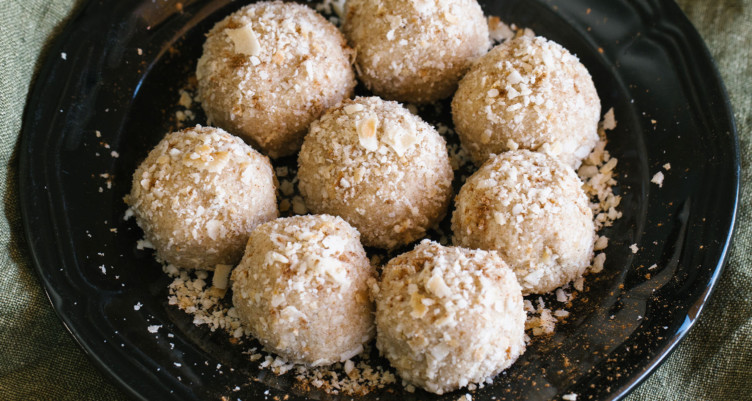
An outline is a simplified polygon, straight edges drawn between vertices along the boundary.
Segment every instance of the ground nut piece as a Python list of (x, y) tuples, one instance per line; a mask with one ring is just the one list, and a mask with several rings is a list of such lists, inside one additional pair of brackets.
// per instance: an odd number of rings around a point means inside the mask
[(521, 150), (506, 152), (492, 157), (466, 181), (455, 200), (456, 208), (452, 217), (452, 228), (455, 244), (474, 249), (496, 250), (515, 272), (524, 294), (549, 292), (581, 276), (589, 265), (592, 257), (595, 232), (592, 213), (578, 177), (570, 167), (555, 159), (542, 153)]
[(364, 245), (390, 249), (407, 244), (424, 236), (427, 229), (437, 223), (446, 213), (452, 192), (451, 184), (453, 176), (445, 141), (432, 127), (397, 103), (374, 97), (360, 97), (329, 110), (312, 125), (299, 154), (299, 187), (308, 208), (314, 212), (341, 216), (361, 232)]
[(384, 98), (408, 102), (427, 103), (450, 96), (456, 88), (458, 81), (467, 70), (474, 59), (486, 53), (490, 45), (487, 26), (482, 10), (475, 0), (445, 0), (441, 1), (423, 0), (348, 0), (346, 4), (347, 12), (343, 29), (351, 46), (357, 51), (356, 66), (359, 77), (370, 90)]
[(327, 365), (348, 360), (361, 352), (364, 345), (374, 337), (373, 307), (368, 295), (367, 281), (375, 273), (359, 240), (359, 233), (341, 218), (325, 215), (307, 215), (278, 219), (259, 226), (251, 235), (242, 261), (232, 273), (233, 287), (233, 303), (242, 321), (265, 347), (290, 361), (315, 366)]
[(274, 158), (289, 155), (298, 151), (310, 123), (321, 115), (325, 110), (352, 95), (355, 81), (351, 63), (355, 53), (346, 45), (344, 37), (333, 25), (307, 6), (293, 3), (271, 2), (259, 2), (244, 7), (217, 23), (208, 33), (196, 70), (199, 98), (210, 122), (244, 138), (254, 146)]
[(544, 38), (523, 36), (502, 43), (478, 60), (461, 81), (452, 102), (452, 117), (463, 146), (467, 149), (476, 165), (482, 164), (490, 155), (508, 150), (525, 149), (543, 152), (558, 158), (575, 169), (594, 147), (598, 139), (597, 126), (600, 115), (600, 101), (590, 74), (578, 59), (561, 46)]
[(458, 389), (472, 383), (481, 383), (509, 367), (525, 351), (524, 328), (526, 316), (520, 287), (515, 276), (496, 252), (442, 246), (437, 243), (425, 240), (414, 249), (393, 259), (384, 267), (380, 282), (372, 285), (372, 294), (376, 303), (377, 347), (404, 380), (438, 394)]
[(146, 238), (154, 246), (158, 260), (184, 268), (211, 269), (218, 264), (236, 264), (241, 258), (250, 232), (259, 224), (277, 217), (276, 189), (272, 167), (267, 157), (260, 154), (240, 139), (218, 128), (197, 126), (168, 134), (149, 154), (134, 173), (131, 191), (125, 198)]

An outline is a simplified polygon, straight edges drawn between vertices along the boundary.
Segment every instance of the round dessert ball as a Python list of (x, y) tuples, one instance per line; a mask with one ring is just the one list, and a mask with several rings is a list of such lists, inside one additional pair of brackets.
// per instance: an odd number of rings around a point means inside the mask
[(369, 298), (367, 283), (374, 271), (359, 240), (359, 233), (341, 218), (327, 215), (307, 215), (278, 219), (258, 226), (251, 235), (243, 258), (232, 274), (233, 303), (242, 321), (265, 348), (284, 357), (289, 361), (314, 366), (320, 366), (348, 360), (361, 352), (364, 345), (374, 337), (373, 306)]
[(314, 212), (341, 216), (360, 231), (364, 245), (388, 249), (407, 244), (424, 236), (427, 229), (437, 223), (445, 214), (450, 201), (453, 176), (445, 141), (436, 130), (396, 102), (383, 100), (377, 97), (358, 97), (329, 110), (317, 121), (313, 123), (301, 149), (298, 160), (299, 189), (308, 208)]
[(582, 159), (590, 153), (598, 140), (597, 128), (600, 112), (600, 101), (590, 74), (577, 58), (560, 45), (541, 37), (522, 36), (505, 42), (495, 47), (475, 64), (460, 82), (452, 103), (452, 114), (455, 127), (463, 146), (467, 149), (476, 165), (482, 164), (490, 155), (520, 148), (546, 153), (575, 168), (579, 166)]
[(333, 25), (307, 6), (293, 3), (271, 2), (259, 2), (244, 7), (219, 22), (209, 31), (197, 66), (198, 94), (209, 122), (243, 138), (255, 147), (273, 158), (291, 155), (298, 150), (309, 125), (327, 109), (352, 95), (355, 82), (352, 66), (353, 52), (346, 44), (344, 37)]
[(269, 160), (240, 139), (218, 128), (199, 126), (167, 134), (148, 155), (134, 173), (131, 191), (125, 200), (149, 242), (153, 245), (159, 260), (184, 268), (213, 270), (216, 264), (234, 265), (241, 259), (249, 234), (257, 225), (278, 217), (274, 174)]
[(524, 328), (526, 318), (521, 290), (514, 274), (496, 252), (443, 246), (425, 239), (413, 250), (390, 260), (383, 270), (380, 283), (371, 287), (376, 304), (377, 347), (403, 379), (434, 393), (440, 394), (460, 388), (472, 383), (481, 383), (510, 366), (525, 351)]
[(384, 98), (415, 103), (427, 103), (450, 96), (456, 89), (457, 83), (475, 59), (486, 53), (490, 45), (487, 23), (477, 0), (447, 0), (443, 1), (423, 0), (348, 0), (346, 4), (346, 16), (343, 28), (350, 44), (356, 51), (356, 67), (359, 77), (370, 90)]
[(455, 244), (470, 248), (498, 251), (502, 258), (515, 272), (522, 288), (523, 294), (547, 293), (581, 276), (589, 265), (592, 257), (595, 234), (592, 211), (589, 207), (589, 201), (574, 170), (560, 161), (542, 153), (519, 150), (493, 156), (475, 173), (467, 179), (455, 200), (456, 208), (452, 217), (452, 227)]

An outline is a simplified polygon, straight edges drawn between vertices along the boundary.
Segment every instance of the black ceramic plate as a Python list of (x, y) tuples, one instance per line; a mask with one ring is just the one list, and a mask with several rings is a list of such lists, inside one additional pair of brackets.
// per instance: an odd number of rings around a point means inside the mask
[[(38, 272), (62, 321), (90, 357), (129, 394), (141, 399), (251, 399), (289, 395), (291, 399), (331, 396), (299, 390), (289, 376), (276, 377), (247, 360), (222, 332), (194, 326), (189, 316), (166, 303), (167, 279), (150, 254), (134, 247), (142, 234), (132, 221), (124, 221), (123, 195), (129, 191), (131, 173), (153, 145), (175, 125), (174, 114), (179, 89), (187, 84), (200, 53), (204, 33), (218, 20), (243, 4), (229, 1), (142, 1), (91, 1), (74, 17), (52, 47), (30, 94), (20, 150), (20, 190), (26, 234)], [(623, 217), (604, 232), (611, 238), (605, 272), (587, 280), (587, 288), (569, 309), (573, 316), (549, 338), (535, 340), (521, 359), (491, 385), (473, 392), (474, 399), (548, 399), (575, 392), (582, 399), (616, 399), (626, 394), (660, 364), (691, 327), (711, 293), (725, 261), (733, 229), (739, 184), (739, 158), (734, 123), (722, 82), (699, 36), (674, 2), (653, 0), (509, 0), (483, 3), (484, 11), (553, 39), (577, 54), (593, 75), (605, 111), (614, 106), (619, 126), (609, 136), (609, 150), (617, 158)], [(409, 395), (398, 385), (366, 395), (363, 399), (456, 399), (459, 393), (436, 397), (420, 391)], [(658, 170), (666, 174), (662, 188), (649, 181)], [(157, 334), (147, 331), (149, 325), (163, 326)], [(628, 250), (631, 243), (639, 247), (637, 254)]]

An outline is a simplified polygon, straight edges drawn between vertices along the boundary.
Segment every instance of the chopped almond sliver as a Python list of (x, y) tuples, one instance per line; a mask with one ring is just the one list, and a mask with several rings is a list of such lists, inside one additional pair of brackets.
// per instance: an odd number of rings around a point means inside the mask
[(356, 128), (361, 146), (370, 151), (376, 151), (379, 146), (378, 140), (376, 133), (378, 126), (378, 121), (374, 116), (370, 116), (358, 123)]
[(258, 56), (261, 51), (261, 47), (257, 37), (250, 23), (238, 29), (227, 29), (226, 31), (228, 36), (233, 42), (236, 52), (250, 56)]

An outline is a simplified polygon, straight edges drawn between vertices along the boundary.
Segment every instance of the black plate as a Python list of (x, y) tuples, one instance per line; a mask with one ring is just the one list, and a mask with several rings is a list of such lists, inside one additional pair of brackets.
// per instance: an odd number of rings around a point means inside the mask
[[(290, 399), (328, 396), (292, 389), (290, 376), (277, 377), (246, 361), (223, 333), (192, 325), (190, 316), (166, 304), (167, 279), (149, 253), (134, 249), (141, 232), (132, 221), (123, 221), (123, 195), (129, 190), (131, 173), (147, 152), (175, 123), (173, 116), (179, 90), (193, 73), (205, 32), (219, 19), (242, 5), (229, 1), (141, 1), (90, 1), (70, 23), (52, 47), (36, 81), (26, 111), (20, 156), (20, 190), (26, 234), (36, 266), (58, 315), (88, 355), (128, 393), (140, 399), (217, 399), (223, 396), (245, 399), (290, 395)], [(701, 39), (674, 2), (653, 0), (509, 0), (484, 3), (484, 11), (553, 39), (577, 54), (593, 75), (605, 110), (614, 106), (619, 125), (609, 136), (609, 150), (617, 157), (623, 218), (605, 232), (611, 239), (605, 271), (587, 282), (589, 289), (569, 308), (573, 316), (548, 339), (536, 339), (519, 361), (490, 385), (473, 392), (474, 399), (548, 399), (574, 392), (582, 399), (615, 399), (624, 396), (661, 363), (691, 327), (711, 293), (727, 256), (737, 208), (740, 171), (737, 139), (732, 114), (722, 82)], [(370, 394), (363, 399), (423, 399), (427, 393), (405, 394), (400, 385)], [(662, 189), (649, 180), (665, 163), (670, 163)], [(461, 392), (433, 398), (454, 401)], [(156, 335), (147, 331), (148, 325), (163, 325)], [(635, 255), (628, 249), (632, 243), (640, 248)]]

